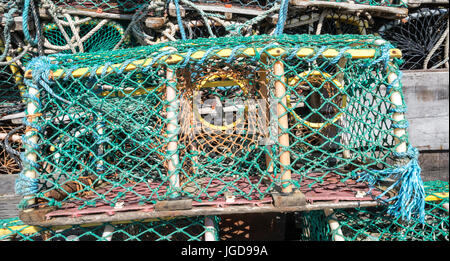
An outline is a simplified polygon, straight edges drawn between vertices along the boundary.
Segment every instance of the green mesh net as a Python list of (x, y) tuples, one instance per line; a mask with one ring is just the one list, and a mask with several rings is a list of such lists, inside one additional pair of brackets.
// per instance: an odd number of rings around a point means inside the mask
[[(219, 237), (218, 225), (219, 217), (192, 217), (188, 218), (143, 220), (122, 222), (111, 222), (107, 223), (48, 227), (31, 226), (25, 224), (17, 218), (4, 220), (0, 220), (0, 241), (199, 241), (210, 240), (217, 241)], [(211, 224), (206, 223), (207, 218), (211, 220)]]
[[(77, 46), (80, 44), (74, 44), (73, 48), (76, 53), (81, 52), (91, 52), (111, 50), (117, 45), (124, 35), (124, 28), (118, 23), (110, 21), (110, 22), (98, 20), (89, 20), (89, 21), (78, 24), (78, 33), (80, 38), (81, 46)], [(43, 45), (48, 49), (57, 51), (59, 53), (71, 53), (71, 48), (67, 43), (65, 38), (58, 27), (55, 23), (44, 25), (43, 30), (43, 35), (46, 40), (46, 44)], [(64, 28), (70, 40), (75, 36), (74, 35), (69, 26)], [(129, 44), (129, 35), (125, 40), (121, 48), (128, 47), (125, 45)]]
[[(396, 241), (405, 240), (428, 241), (448, 241), (449, 224), (448, 213), (448, 182), (442, 181), (427, 181), (425, 185), (427, 198), (426, 203), (426, 224), (415, 222), (405, 222), (387, 215), (385, 209), (377, 208), (335, 209), (332, 216), (328, 216), (322, 211), (300, 212), (299, 225), (302, 233), (298, 239), (304, 241), (331, 241), (337, 239), (352, 241)], [(26, 225), (17, 218), (0, 220), (0, 240), (6, 241), (13, 240), (31, 241), (46, 240), (146, 240), (205, 240), (205, 233), (211, 232), (211, 238), (218, 240), (220, 234), (219, 217), (210, 217), (212, 224), (206, 224), (204, 218), (198, 217), (194, 218), (187, 218), (162, 220), (145, 220), (124, 222), (54, 227), (41, 227)], [(330, 228), (329, 220), (336, 220), (339, 225), (334, 230)]]
[[(335, 209), (333, 214), (328, 216), (322, 211), (313, 211), (302, 215), (303, 240), (320, 241), (342, 240), (349, 241), (448, 241), (449, 229), (448, 198), (448, 182), (444, 181), (429, 181), (424, 184), (427, 195), (425, 209), (426, 212), (425, 223), (420, 223), (416, 221), (406, 221), (387, 215), (386, 210), (382, 208)], [(335, 229), (330, 228), (330, 221), (336, 223)]]

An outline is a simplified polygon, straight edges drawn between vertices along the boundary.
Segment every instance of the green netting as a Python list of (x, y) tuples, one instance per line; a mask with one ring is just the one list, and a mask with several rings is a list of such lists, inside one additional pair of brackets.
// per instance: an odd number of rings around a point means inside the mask
[[(302, 240), (319, 241), (344, 240), (349, 241), (448, 241), (449, 230), (448, 193), (448, 182), (440, 181), (429, 181), (424, 183), (427, 196), (425, 208), (425, 223), (421, 223), (416, 221), (405, 221), (391, 216), (387, 214), (385, 208), (375, 208), (335, 209), (332, 215), (326, 216), (323, 211), (313, 211), (308, 213), (304, 213), (302, 217), (302, 227), (303, 229)], [(330, 228), (330, 220), (338, 221), (338, 226), (333, 229)], [(309, 231), (315, 231), (309, 234)]]
[(218, 227), (219, 217), (208, 217), (212, 222), (212, 226), (205, 223), (205, 217), (195, 217), (171, 219), (165, 219), (143, 220), (123, 222), (112, 222), (97, 224), (90, 224), (67, 226), (44, 227), (25, 225), (20, 219), (16, 218), (0, 220), (0, 241), (190, 241), (219, 240), (219, 234)]
[(24, 167), (16, 188), (19, 193), (32, 195), (38, 205), (74, 204), (79, 208), (126, 203), (152, 203), (181, 196), (200, 202), (232, 196), (249, 200), (261, 199), (276, 191), (288, 192), (324, 183), (331, 174), (342, 180), (359, 179), (373, 185), (389, 177), (394, 182), (388, 190), (396, 189), (390, 211), (407, 219), (417, 215), (423, 220), (423, 195), (416, 151), (408, 146), (407, 123), (403, 116), (405, 110), (398, 67), (400, 53), (380, 38), (373, 36), (290, 35), (263, 36), (207, 39), (174, 42), (132, 49), (71, 55), (53, 55), (32, 60), (28, 68), (34, 79), (27, 79), (27, 100), (37, 108), (26, 111), (28, 130), (23, 139), (25, 144)]
[(16, 112), (22, 108), (16, 106), (20, 103), (22, 99), (19, 91), (25, 89), (25, 86), (23, 85), (22, 78), (19, 67), (14, 63), (7, 64), (13, 58), (4, 53), (5, 49), (5, 44), (1, 37), (0, 40), (0, 53), (4, 54), (5, 65), (0, 65), (0, 114), (1, 116)]
[(11, 72), (11, 66), (0, 66), (0, 94), (2, 98), (0, 102), (0, 112), (2, 116), (11, 113), (17, 112), (19, 108), (13, 107), (21, 102), (21, 97), (15, 75)]

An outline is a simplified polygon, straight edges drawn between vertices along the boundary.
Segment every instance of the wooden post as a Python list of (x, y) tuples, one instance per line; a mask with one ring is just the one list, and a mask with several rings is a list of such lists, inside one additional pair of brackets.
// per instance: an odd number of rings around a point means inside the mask
[[(179, 163), (178, 146), (178, 118), (177, 120), (178, 112), (178, 106), (177, 91), (175, 74), (172, 68), (167, 68), (166, 77), (168, 81), (168, 84), (166, 84), (166, 100), (168, 104), (166, 111), (167, 119), (168, 120), (166, 130), (166, 134), (169, 141), (167, 147), (167, 152), (171, 155), (168, 164), (168, 174), (170, 182), (170, 187), (173, 189), (178, 190), (180, 186), (179, 177), (177, 167)], [(178, 196), (178, 193), (175, 193), (174, 197)]]
[[(96, 126), (98, 137), (98, 138), (102, 140), (103, 138), (104, 133), (104, 129), (102, 120), (102, 116), (101, 114), (99, 118), (100, 120), (100, 121)], [(96, 164), (96, 168), (97, 174), (101, 174), (104, 170), (103, 168), (104, 162), (103, 160), (98, 160)], [(104, 146), (101, 142), (98, 146), (97, 153), (97, 157), (102, 157), (104, 153)]]
[(292, 185), (290, 184), (291, 176), (291, 172), (289, 168), (290, 164), (289, 140), (289, 135), (286, 130), (288, 129), (288, 115), (286, 112), (287, 103), (286, 94), (285, 80), (284, 73), (284, 65), (281, 61), (277, 61), (274, 65), (273, 70), (274, 70), (274, 74), (277, 78), (275, 84), (275, 95), (278, 100), (277, 107), (277, 112), (280, 134), (279, 132), (278, 140), (281, 147), (280, 152), (280, 165), (282, 192), (287, 194), (292, 192)]
[(345, 241), (345, 239), (343, 236), (343, 234), (338, 221), (333, 213), (333, 209), (327, 208), (323, 210), (325, 211), (324, 212), (327, 217), (331, 216), (328, 222), (330, 226), (330, 230), (332, 231), (336, 231), (336, 233), (334, 233), (332, 240), (335, 241)]
[[(37, 105), (36, 105), (31, 98), (27, 105), (26, 115), (28, 123), (34, 123), (38, 113), (39, 113)], [(32, 133), (38, 131), (35, 129), (28, 126), (27, 127), (24, 134), (29, 143), (36, 144), (38, 143), (38, 135)], [(29, 152), (30, 146), (25, 144), (25, 150), (26, 148), (25, 155), (26, 159), (31, 162), (37, 162), (37, 154), (33, 152)], [(38, 179), (38, 174), (35, 169), (29, 169), (25, 170), (24, 175), (29, 178), (34, 179)], [(34, 85), (29, 86), (28, 95), (37, 99), (39, 99), (39, 90), (34, 87)], [(25, 195), (24, 198), (29, 206), (35, 203), (34, 195)], [(30, 209), (25, 209), (24, 212), (32, 211), (31, 207)], [(30, 149), (33, 150), (33, 148)]]
[[(269, 103), (269, 91), (267, 87), (268, 82), (267, 79), (267, 71), (263, 71), (259, 73), (259, 81), (261, 85), (261, 95), (264, 100), (268, 105)], [(266, 147), (269, 152), (269, 153), (265, 153), (266, 168), (267, 172), (273, 175), (273, 161), (272, 156), (270, 153), (272, 147), (272, 145), (266, 143)], [(267, 109), (264, 113), (266, 113), (266, 117), (265, 118), (266, 122), (263, 122), (263, 124), (268, 124), (267, 128), (270, 128), (270, 123), (266, 121), (270, 118), (270, 109), (268, 106)], [(267, 56), (265, 55), (261, 55), (261, 57), (260, 62), (265, 65), (267, 64)], [(270, 138), (270, 132), (268, 129), (269, 133), (269, 134), (266, 138)]]
[[(339, 60), (338, 65), (338, 70), (339, 72), (336, 78), (341, 84), (343, 90), (345, 88), (344, 75), (345, 77), (343, 68), (346, 66), (347, 60), (347, 59), (343, 57)], [(342, 144), (348, 146), (349, 144), (350, 138), (350, 134), (345, 132), (342, 135)], [(346, 117), (345, 118), (346, 114), (344, 114), (341, 118), (342, 127), (346, 130), (347, 130), (348, 125)], [(351, 154), (349, 149), (343, 151), (343, 158), (347, 159), (351, 159)]]
[[(395, 90), (399, 83), (397, 80), (398, 76), (396, 73), (389, 70), (390, 66), (394, 66), (391, 62), (388, 66), (388, 82), (391, 86), (392, 90), (391, 93), (390, 100), (395, 107), (399, 107), (403, 106), (403, 102), (401, 93)], [(402, 141), (396, 137), (402, 137), (407, 134), (405, 128), (395, 128), (394, 131), (395, 138), (394, 138), (397, 145), (396, 150), (397, 153), (406, 153), (407, 147), (406, 141)], [(393, 120), (396, 122), (404, 121), (405, 117), (403, 112), (393, 112)]]
[(205, 241), (216, 241), (216, 234), (215, 229), (214, 222), (211, 217), (205, 217), (205, 237)]
[(107, 241), (112, 241), (112, 239), (114, 231), (114, 227), (108, 224), (106, 226), (105, 224), (104, 230), (102, 234), (102, 238), (106, 240)]
[[(397, 80), (398, 76), (396, 73), (390, 70), (391, 67), (397, 67), (391, 62), (389, 62), (386, 67), (387, 69), (386, 73), (388, 74), (388, 84), (391, 85), (391, 92), (390, 101), (395, 107), (399, 107), (403, 106), (403, 102), (401, 93), (395, 90), (399, 83)], [(407, 145), (405, 141), (401, 142), (397, 137), (401, 137), (406, 134), (406, 130), (401, 128), (394, 128), (394, 134), (395, 136), (394, 140), (397, 145), (396, 150), (397, 153), (406, 153), (407, 149)], [(393, 119), (395, 122), (399, 122), (405, 119), (404, 112), (394, 112), (393, 115)], [(386, 44), (385, 40), (380, 39), (375, 41), (375, 44), (380, 46)]]

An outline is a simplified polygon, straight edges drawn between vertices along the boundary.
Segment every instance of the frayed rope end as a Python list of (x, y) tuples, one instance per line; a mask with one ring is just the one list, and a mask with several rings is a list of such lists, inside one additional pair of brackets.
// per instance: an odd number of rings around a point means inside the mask
[(408, 221), (414, 218), (423, 224), (425, 221), (425, 194), (424, 185), (421, 176), (421, 169), (418, 160), (418, 150), (410, 146), (406, 154), (411, 160), (405, 165), (392, 169), (376, 170), (372, 170), (363, 174), (357, 181), (367, 181), (372, 190), (374, 186), (378, 181), (388, 178), (394, 178), (396, 181), (380, 195), (376, 198), (379, 199), (382, 197), (388, 192), (394, 188), (399, 187), (397, 195), (385, 201), (388, 202), (393, 202), (388, 207), (387, 213), (391, 215)]

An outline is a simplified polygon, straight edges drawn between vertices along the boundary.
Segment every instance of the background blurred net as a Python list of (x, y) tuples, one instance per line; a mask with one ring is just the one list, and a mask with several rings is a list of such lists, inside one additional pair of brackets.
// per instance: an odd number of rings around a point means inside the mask
[(344, 34), (359, 34), (363, 35), (369, 33), (369, 22), (363, 15), (359, 16), (349, 13), (345, 13), (330, 9), (325, 9), (323, 10), (303, 10), (299, 12), (292, 11), (289, 15), (289, 17), (286, 22), (284, 33), (289, 34), (329, 34), (333, 35)]
[(385, 39), (390, 41), (400, 49), (402, 49), (404, 62), (401, 66), (401, 69), (413, 70), (422, 69), (429, 69), (448, 68), (449, 46), (449, 24), (448, 9), (435, 9), (423, 8), (410, 13), (408, 17), (401, 20), (396, 20), (388, 23), (380, 27), (379, 34)]

